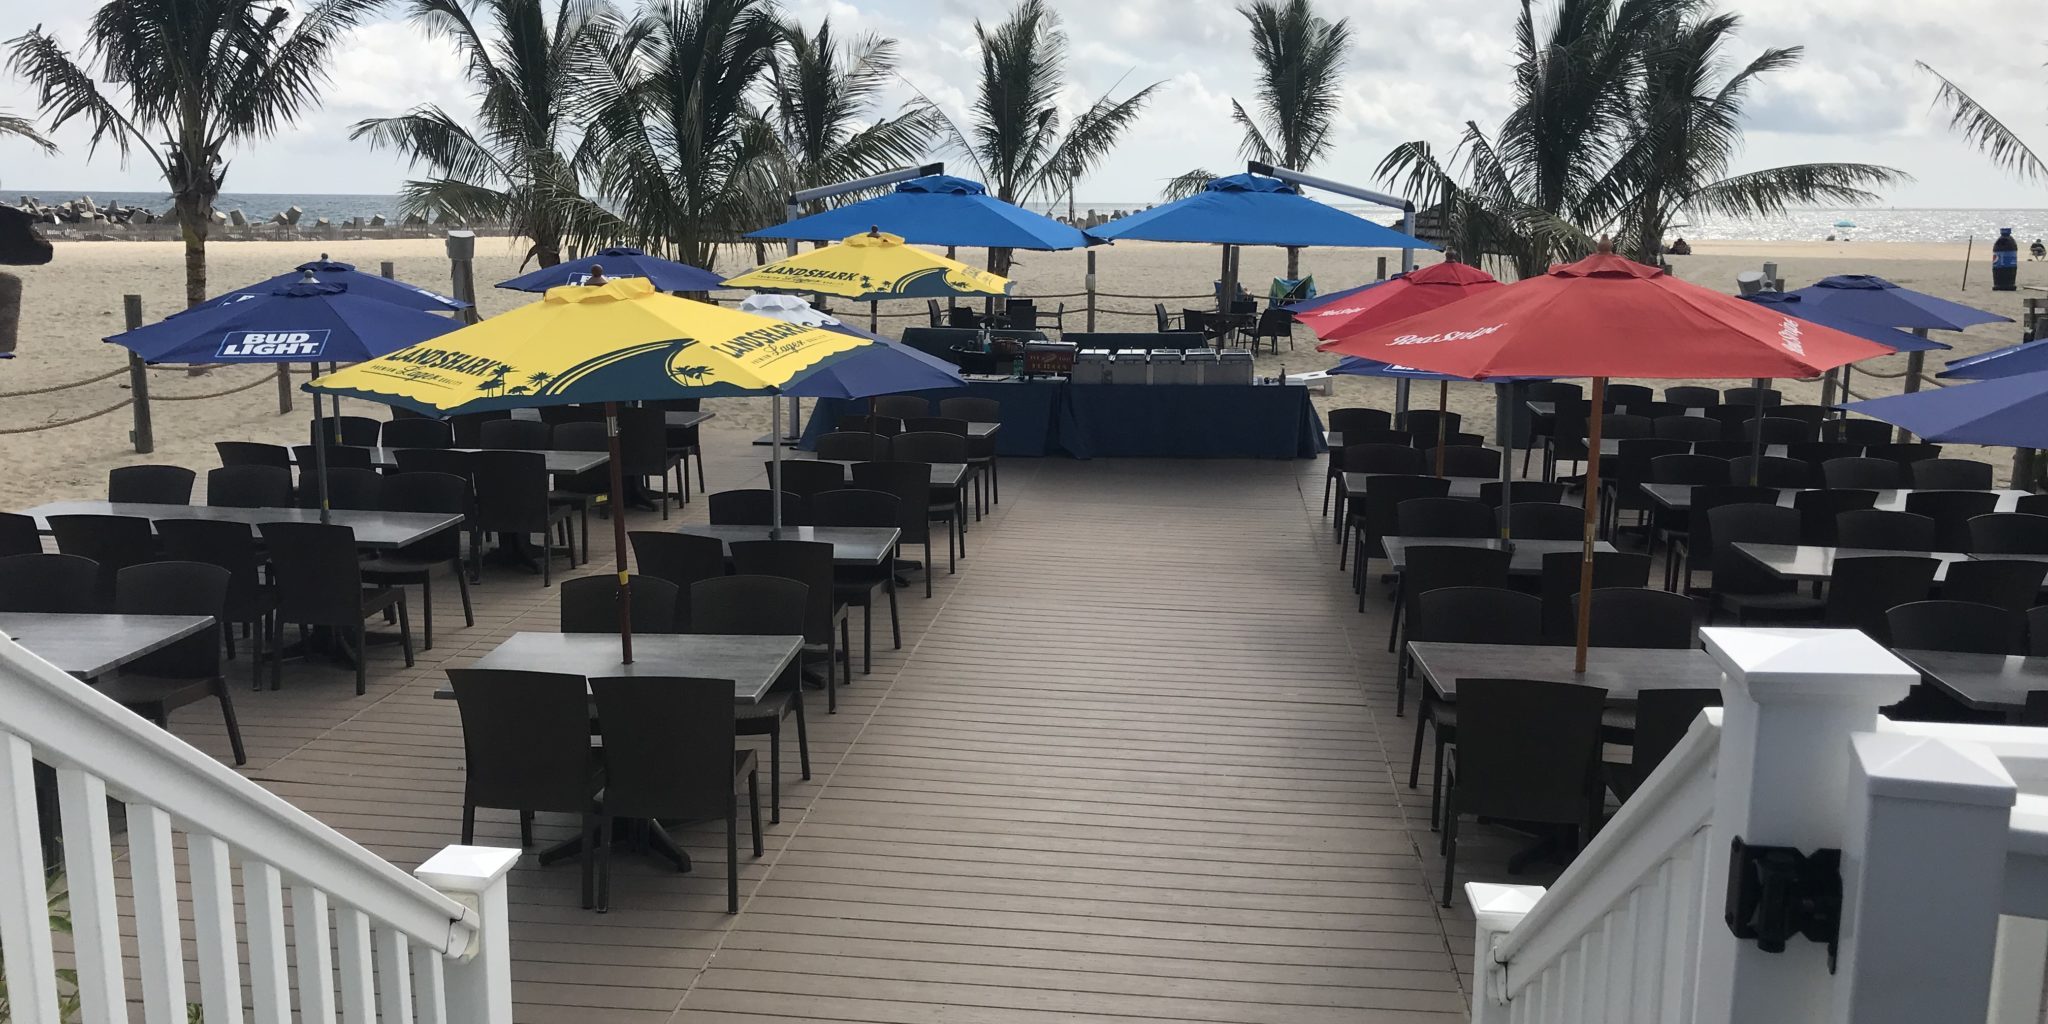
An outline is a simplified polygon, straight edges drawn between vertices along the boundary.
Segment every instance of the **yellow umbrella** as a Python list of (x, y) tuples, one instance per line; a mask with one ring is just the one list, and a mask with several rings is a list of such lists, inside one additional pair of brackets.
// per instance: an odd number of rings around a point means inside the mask
[(903, 237), (871, 229), (868, 233), (851, 236), (841, 242), (758, 267), (725, 281), (728, 287), (826, 294), (862, 301), (908, 298), (940, 298), (954, 296), (1006, 296), (1011, 288), (1010, 280), (904, 243)]
[(306, 390), (408, 407), (434, 416), (581, 403), (604, 403), (609, 438), (613, 523), (620, 589), (619, 603), (623, 662), (632, 662), (624, 515), (618, 499), (624, 489), (615, 411), (619, 402), (766, 393), (778, 402), (782, 388), (801, 375), (871, 344), (867, 339), (762, 317), (658, 292), (644, 277), (606, 280), (594, 266), (591, 285), (551, 288), (539, 302), (308, 382)]

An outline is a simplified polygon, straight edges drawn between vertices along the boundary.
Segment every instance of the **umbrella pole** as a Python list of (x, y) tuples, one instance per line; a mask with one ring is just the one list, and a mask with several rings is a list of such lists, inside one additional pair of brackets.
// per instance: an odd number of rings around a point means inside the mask
[(1590, 629), (1590, 610), (1591, 594), (1594, 581), (1595, 551), (1598, 516), (1601, 433), (1606, 377), (1595, 377), (1590, 401), (1591, 411), (1587, 441), (1589, 454), (1585, 485), (1582, 555), (1577, 603), (1575, 672), (1583, 674), (1586, 669)]
[(1764, 419), (1765, 406), (1761, 397), (1761, 391), (1768, 386), (1768, 378), (1754, 379), (1753, 384), (1759, 391), (1758, 399), (1752, 422), (1753, 441), (1752, 450), (1752, 468), (1750, 486), (1759, 486), (1760, 480), (1761, 458), (1764, 452), (1762, 433), (1762, 423)]
[(1444, 473), (1446, 458), (1444, 449), (1447, 438), (1448, 381), (1439, 381), (1439, 415), (1437, 421), (1437, 435), (1435, 449), (1435, 474), (1441, 477)]
[(878, 333), (878, 301), (870, 300), (870, 333)]
[[(781, 539), (782, 517), (782, 504), (781, 500), (782, 488), (782, 446), (778, 444), (771, 446), (771, 520), (770, 539)], [(771, 421), (779, 417), (781, 394), (775, 393), (770, 395), (771, 401)], [(870, 416), (871, 430), (874, 424)]]
[[(616, 417), (617, 402), (606, 402), (604, 408), (609, 460), (610, 488), (609, 503), (614, 536), (618, 586), (616, 599), (618, 607), (622, 664), (632, 664), (631, 593), (625, 553), (627, 544), (621, 445)], [(780, 445), (771, 445), (773, 449), (779, 450)]]
[(322, 414), (322, 395), (316, 390), (313, 394), (314, 408), (314, 455), (316, 483), (320, 521), (324, 524), (330, 522), (330, 508), (325, 453), (327, 434)]
[(1519, 408), (1521, 393), (1519, 384), (1510, 383), (1497, 386), (1506, 388), (1508, 403), (1508, 414), (1502, 423), (1498, 425), (1499, 441), (1502, 452), (1500, 479), (1501, 486), (1500, 501), (1497, 511), (1501, 536), (1504, 541), (1511, 541), (1511, 530), (1508, 512), (1512, 504), (1512, 443), (1515, 432), (1514, 410)]

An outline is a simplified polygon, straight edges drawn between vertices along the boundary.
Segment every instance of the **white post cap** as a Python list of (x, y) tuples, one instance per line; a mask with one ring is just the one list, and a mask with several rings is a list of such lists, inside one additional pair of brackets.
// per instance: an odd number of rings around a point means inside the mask
[(1865, 698), (1878, 708), (1902, 701), (1921, 674), (1860, 631), (1841, 629), (1706, 627), (1700, 631), (1705, 648), (1735, 684), (1754, 700), (1834, 700), (1844, 698)]

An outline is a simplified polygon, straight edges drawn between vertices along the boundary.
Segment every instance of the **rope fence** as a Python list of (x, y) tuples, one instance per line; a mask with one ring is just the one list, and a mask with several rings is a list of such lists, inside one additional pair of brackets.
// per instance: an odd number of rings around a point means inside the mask
[(72, 425), (103, 416), (135, 404), (135, 399), (129, 398), (105, 408), (68, 419), (25, 427), (13, 428), (0, 428), (0, 435), (12, 435), (29, 433)]
[(0, 399), (26, 397), (70, 389), (107, 380), (129, 371), (125, 366), (100, 375), (75, 381), (51, 385), (39, 388), (10, 392), (0, 393)]
[(152, 397), (157, 401), (192, 401), (218, 398), (248, 390), (261, 385), (273, 383), (274, 375), (267, 373), (249, 382), (220, 391), (194, 395), (157, 395)]

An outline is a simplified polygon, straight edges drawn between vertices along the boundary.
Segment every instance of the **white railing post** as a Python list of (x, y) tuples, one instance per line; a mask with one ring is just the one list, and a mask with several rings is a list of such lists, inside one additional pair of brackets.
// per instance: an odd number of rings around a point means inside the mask
[(34, 782), (33, 756), (29, 743), (19, 736), (0, 730), (0, 946), (6, 950), (5, 975), (12, 1013), (17, 1021), (55, 1021), (58, 1011), (54, 957), (48, 920), (47, 893)]
[(473, 929), (465, 949), (451, 949), (446, 962), (445, 985), (448, 1024), (510, 1024), (512, 1014), (507, 887), (505, 877), (520, 858), (520, 850), (457, 845), (444, 848), (415, 870), (415, 877), (471, 911), (465, 922)]
[(1545, 888), (1538, 886), (1467, 883), (1465, 888), (1475, 916), (1475, 953), (1471, 1024), (1507, 1024), (1510, 1018), (1505, 976), (1506, 966), (1497, 962), (1494, 955), (1496, 941), (1516, 928), (1544, 895)]
[(1708, 628), (1701, 630), (1704, 646), (1726, 672), (1721, 743), (1718, 758), (1705, 899), (1709, 916), (1702, 933), (1696, 1021), (1700, 1024), (1746, 1024), (1757, 1021), (1813, 1021), (1827, 1019), (1832, 985), (1824, 946), (1793, 935), (1781, 953), (1765, 953), (1754, 940), (1738, 940), (1719, 916), (1729, 888), (1731, 843), (1738, 839), (1751, 846), (1791, 847), (1803, 852), (1843, 847), (1852, 734), (1875, 729), (1879, 709), (1905, 698), (1919, 674), (1856, 630)]
[(1887, 732), (1854, 736), (1842, 870), (1843, 896), (1833, 1020), (1849, 1024), (1917, 1024), (1928, 1021), (1981, 1021), (1986, 1020), (2004, 879), (2010, 813), (2016, 799), (2017, 785), (1995, 756), (1981, 746)]

